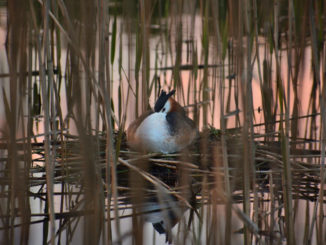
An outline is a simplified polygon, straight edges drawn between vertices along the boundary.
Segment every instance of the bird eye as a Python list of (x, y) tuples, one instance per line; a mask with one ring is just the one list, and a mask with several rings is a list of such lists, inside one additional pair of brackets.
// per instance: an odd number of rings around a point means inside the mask
[(163, 113), (165, 110), (165, 108), (163, 108), (162, 111)]

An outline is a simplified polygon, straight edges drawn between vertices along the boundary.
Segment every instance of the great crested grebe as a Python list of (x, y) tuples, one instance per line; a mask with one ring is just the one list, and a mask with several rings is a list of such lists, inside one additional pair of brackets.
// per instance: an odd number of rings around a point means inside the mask
[(198, 132), (194, 122), (187, 116), (182, 106), (171, 97), (176, 92), (173, 90), (167, 94), (163, 89), (154, 107), (154, 111), (151, 110), (143, 114), (133, 122), (130, 125), (127, 131), (127, 142), (130, 147), (135, 150), (145, 152), (152, 152), (171, 153), (180, 151), (192, 143), (197, 136)]

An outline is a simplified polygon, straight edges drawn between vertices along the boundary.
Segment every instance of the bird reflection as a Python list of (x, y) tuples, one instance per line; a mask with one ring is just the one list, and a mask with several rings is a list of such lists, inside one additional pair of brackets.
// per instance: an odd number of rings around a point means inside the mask
[[(183, 217), (185, 212), (191, 207), (188, 200), (193, 200), (196, 192), (192, 191), (189, 195), (191, 187), (186, 189), (185, 193), (178, 193), (174, 191), (176, 187), (180, 186), (180, 170), (175, 165), (173, 168), (151, 164), (144, 159), (133, 162), (134, 166), (142, 170), (130, 172), (126, 180), (127, 185), (131, 188), (131, 202), (138, 206), (144, 220), (153, 224), (154, 229), (160, 234), (166, 234), (166, 241), (171, 243), (172, 239), (171, 230)], [(198, 131), (194, 122), (187, 116), (185, 111), (181, 105), (171, 97), (175, 94), (175, 90), (166, 93), (163, 89), (155, 104), (154, 109), (146, 112), (130, 124), (126, 134), (128, 146), (140, 154), (152, 152), (167, 153), (173, 153), (182, 151), (188, 148), (198, 137)], [(141, 177), (137, 179), (136, 175), (144, 171), (158, 180), (158, 182), (145, 182)], [(143, 191), (141, 201), (139, 196), (140, 192), (135, 191), (138, 187)], [(188, 180), (192, 179), (188, 175)], [(120, 184), (122, 179), (120, 177)]]

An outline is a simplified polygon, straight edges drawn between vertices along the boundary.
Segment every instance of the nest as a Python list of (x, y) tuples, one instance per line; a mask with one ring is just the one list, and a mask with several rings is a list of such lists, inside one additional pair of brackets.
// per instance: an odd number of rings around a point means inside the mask
[[(104, 198), (114, 197), (118, 208), (132, 208), (134, 213), (141, 214), (147, 218), (158, 232), (168, 234), (170, 230), (180, 218), (185, 211), (190, 209), (192, 213), (197, 213), (198, 207), (211, 204), (242, 203), (246, 200), (263, 202), (278, 202), (279, 205), (283, 205), (286, 193), (291, 193), (293, 199), (317, 202), (322, 194), (324, 203), (325, 190), (320, 190), (322, 167), (320, 162), (321, 152), (317, 150), (306, 149), (306, 145), (311, 146), (306, 140), (295, 140), (286, 145), (277, 140), (266, 140), (264, 136), (256, 135), (250, 139), (245, 138), (241, 130), (229, 130), (224, 133), (213, 128), (202, 131), (196, 142), (182, 152), (173, 154), (163, 154), (155, 153), (141, 154), (130, 151), (126, 143), (126, 138), (123, 133), (115, 132), (114, 137), (114, 143), (110, 146), (118, 151), (110, 152), (107, 144), (108, 140), (103, 136), (91, 136), (77, 137), (65, 134), (63, 141), (52, 141), (50, 147), (54, 164), (51, 171), (53, 175), (52, 184), (65, 186), (62, 191), (54, 192), (56, 196), (66, 197), (76, 196), (70, 199), (70, 210), (66, 215), (70, 217), (84, 215), (84, 211), (80, 213), (79, 205), (80, 197), (99, 188), (103, 188)], [(46, 202), (46, 193), (47, 171), (46, 166), (45, 147), (43, 143), (32, 143), (32, 163), (30, 167), (19, 169), (25, 177), (28, 169), (28, 178), (25, 182), (31, 187), (39, 188), (37, 192), (29, 190), (28, 195)], [(2, 186), (10, 185), (12, 176), (8, 167), (3, 170)], [(152, 215), (167, 209), (166, 215), (170, 218), (157, 221)], [(107, 208), (113, 209), (113, 203), (111, 203)], [(63, 213), (58, 213), (57, 217), (61, 217)], [(278, 135), (274, 135), (274, 139), (278, 139)], [(2, 144), (2, 148), (6, 148), (6, 144)], [(287, 146), (290, 154), (286, 153)], [(23, 160), (23, 156), (18, 157)]]
[[(62, 184), (62, 182), (79, 185), (84, 185), (85, 175), (101, 176), (103, 182), (107, 181), (106, 175), (108, 168), (111, 175), (113, 170), (116, 175), (116, 181), (120, 200), (127, 202), (132, 200), (133, 189), (142, 189), (144, 196), (144, 200), (151, 200), (156, 198), (158, 188), (162, 188), (167, 192), (178, 198), (182, 197), (186, 200), (194, 199), (201, 202), (210, 201), (210, 193), (218, 191), (217, 202), (225, 202), (226, 191), (230, 191), (230, 202), (243, 202), (243, 187), (247, 184), (251, 193), (269, 193), (273, 191), (273, 196), (282, 200), (284, 193), (285, 156), (282, 152), (282, 143), (278, 141), (264, 141), (262, 136), (257, 138), (251, 145), (244, 143), (242, 132), (231, 130), (226, 132), (224, 139), (226, 144), (222, 143), (221, 131), (211, 128), (201, 133), (199, 139), (191, 146), (181, 153), (167, 154), (150, 153), (144, 155), (128, 150), (124, 134), (115, 133), (115, 145), (120, 142), (118, 155), (111, 156), (107, 150), (106, 139), (100, 136), (89, 136), (86, 147), (80, 139), (66, 135), (66, 139), (62, 142), (52, 142), (52, 146), (55, 150), (54, 183)], [(294, 199), (302, 199), (312, 201), (316, 201), (319, 195), (320, 175), (322, 167), (320, 161), (321, 152), (317, 150), (302, 149), (303, 141), (289, 142), (290, 154), (288, 158), (291, 174), (291, 188)], [(32, 145), (33, 163), (30, 169), (30, 186), (43, 186), (46, 181), (45, 155), (43, 143), (36, 143)], [(247, 183), (245, 173), (249, 176)], [(106, 186), (112, 187), (109, 182)]]

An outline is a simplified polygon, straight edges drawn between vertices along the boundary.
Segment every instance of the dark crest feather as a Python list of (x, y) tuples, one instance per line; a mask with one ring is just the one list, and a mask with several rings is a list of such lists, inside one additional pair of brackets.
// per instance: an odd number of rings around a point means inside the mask
[(159, 112), (164, 106), (167, 101), (175, 92), (175, 90), (170, 91), (168, 94), (163, 90), (162, 90), (160, 95), (155, 104), (154, 109), (155, 112)]

